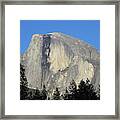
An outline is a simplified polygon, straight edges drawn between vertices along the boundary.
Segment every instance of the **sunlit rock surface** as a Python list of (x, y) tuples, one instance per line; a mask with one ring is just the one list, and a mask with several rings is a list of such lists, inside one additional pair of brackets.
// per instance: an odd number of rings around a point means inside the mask
[(96, 88), (99, 84), (100, 76), (100, 55), (95, 48), (85, 42), (81, 40), (76, 39), (64, 34), (55, 32), (56, 33), (52, 33), (44, 35), (38, 34), (34, 34), (31, 39), (31, 41), (28, 48), (25, 53), (21, 56), (21, 64), (24, 64), (26, 71), (26, 76), (28, 81), (29, 87), (34, 88), (38, 87), (40, 90), (44, 84), (49, 92), (50, 93), (52, 93), (55, 88), (58, 87), (61, 92), (64, 92), (66, 87), (69, 85), (70, 81), (74, 79), (78, 85), (82, 79), (85, 80), (88, 78), (95, 86)]

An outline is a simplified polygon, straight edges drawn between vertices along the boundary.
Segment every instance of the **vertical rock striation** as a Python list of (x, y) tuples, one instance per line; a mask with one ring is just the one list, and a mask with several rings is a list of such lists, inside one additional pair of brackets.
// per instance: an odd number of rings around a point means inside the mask
[(42, 58), (41, 63), (41, 69), (42, 73), (41, 82), (41, 89), (42, 87), (45, 83), (45, 81), (47, 78), (49, 72), (50, 64), (49, 60), (50, 50), (50, 44), (51, 40), (50, 35), (43, 35), (42, 48), (42, 56), (41, 60)]

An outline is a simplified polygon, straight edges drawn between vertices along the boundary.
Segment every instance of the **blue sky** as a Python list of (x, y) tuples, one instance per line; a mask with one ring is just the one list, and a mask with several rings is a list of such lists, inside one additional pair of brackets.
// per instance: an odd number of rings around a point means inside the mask
[(23, 54), (28, 47), (31, 40), (32, 33), (33, 34), (44, 34), (54, 32), (61, 32), (68, 35), (72, 36), (72, 37), (80, 39), (85, 41), (90, 44), (94, 47), (99, 51), (100, 51), (100, 21), (98, 20), (21, 20), (20, 23), (20, 53)]

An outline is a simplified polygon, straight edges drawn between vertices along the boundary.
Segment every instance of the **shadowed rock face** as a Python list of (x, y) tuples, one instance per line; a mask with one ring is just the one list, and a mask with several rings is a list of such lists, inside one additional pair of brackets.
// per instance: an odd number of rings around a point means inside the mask
[(64, 92), (66, 87), (68, 86), (70, 82), (71, 82), (73, 78), (78, 85), (82, 79), (85, 80), (88, 78), (94, 84), (96, 88), (99, 83), (100, 77), (100, 56), (96, 49), (91, 46), (83, 41), (81, 40), (76, 39), (64, 34), (60, 33), (51, 33), (49, 34), (44, 35), (38, 34), (34, 34), (32, 37), (31, 42), (26, 52), (22, 55), (21, 56), (21, 63), (24, 64), (26, 71), (26, 76), (28, 81), (29, 87), (36, 88), (37, 86), (40, 90), (44, 84), (45, 85), (47, 89), (51, 94), (55, 88), (58, 87), (61, 92)]

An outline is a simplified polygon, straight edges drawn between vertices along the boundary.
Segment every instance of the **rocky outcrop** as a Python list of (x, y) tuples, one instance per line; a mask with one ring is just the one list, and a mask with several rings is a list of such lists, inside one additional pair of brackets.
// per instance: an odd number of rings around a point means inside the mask
[(57, 87), (58, 87), (61, 92), (64, 92), (66, 87), (68, 86), (70, 82), (74, 79), (77, 84), (79, 84), (81, 79), (85, 80), (88, 78), (96, 87), (98, 86), (100, 78), (100, 56), (98, 51), (90, 45), (81, 40), (76, 39), (64, 34), (55, 32), (57, 33), (51, 33), (44, 35), (38, 34), (34, 34), (32, 37), (31, 42), (28, 48), (25, 53), (21, 56), (21, 63), (24, 64), (26, 71), (26, 76), (28, 81), (29, 87), (36, 88), (37, 86), (40, 90), (44, 84), (49, 92), (50, 93), (52, 93), (56, 86)]

